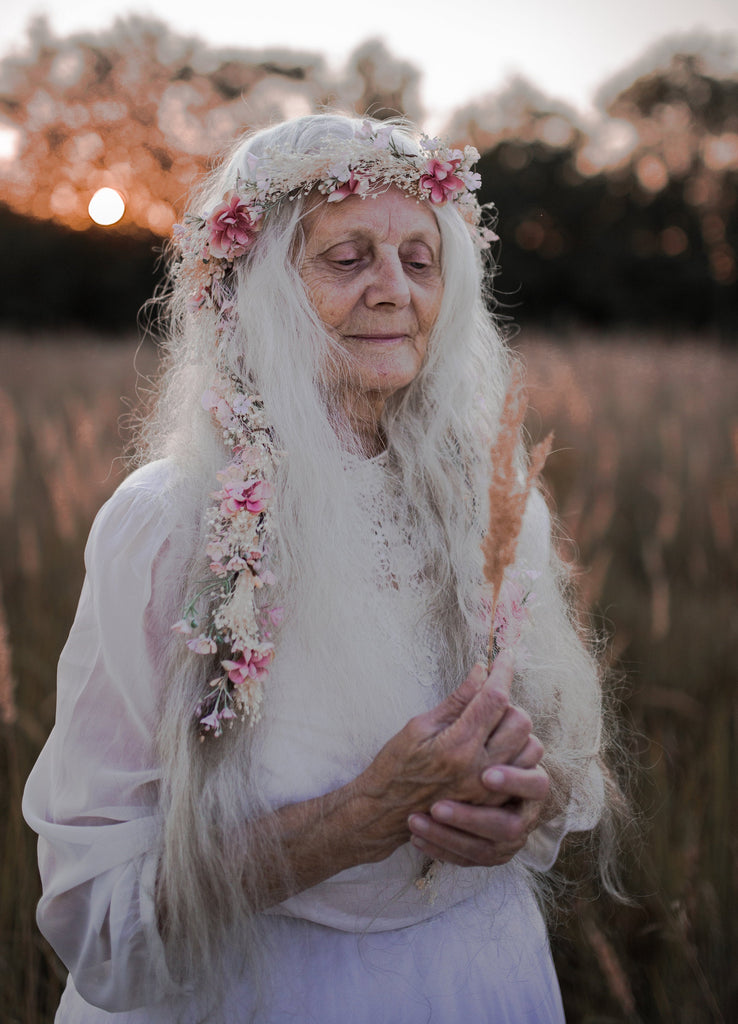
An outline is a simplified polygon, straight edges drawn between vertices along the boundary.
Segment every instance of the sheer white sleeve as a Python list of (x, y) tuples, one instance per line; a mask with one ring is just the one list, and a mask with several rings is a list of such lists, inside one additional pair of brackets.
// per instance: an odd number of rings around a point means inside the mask
[(157, 810), (159, 771), (153, 739), (162, 683), (156, 664), (171, 620), (164, 623), (166, 602), (156, 598), (167, 572), (172, 524), (166, 502), (160, 500), (167, 473), (164, 463), (155, 463), (129, 477), (97, 515), (85, 552), (86, 576), (74, 624), (59, 663), (56, 724), (26, 785), (23, 808), (27, 822), (39, 835), (39, 863), (44, 891), (37, 912), (38, 926), (69, 969), (78, 992), (91, 1004), (114, 1011), (150, 1004), (174, 989), (165, 970), (162, 945), (156, 929), (153, 896), (156, 869), (155, 847), (160, 825)]

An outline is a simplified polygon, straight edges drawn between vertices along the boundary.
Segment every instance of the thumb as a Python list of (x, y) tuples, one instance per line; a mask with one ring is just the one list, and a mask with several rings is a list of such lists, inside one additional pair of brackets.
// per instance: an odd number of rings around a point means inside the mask
[(495, 658), (491, 673), (485, 679), (482, 685), (448, 726), (457, 735), (478, 735), (483, 737), (484, 741), (503, 719), (508, 709), (511, 688), (514, 675), (515, 658), (512, 652), (508, 650), (502, 652)]
[(464, 710), (480, 691), (486, 682), (488, 673), (484, 665), (477, 663), (472, 668), (465, 680), (447, 697), (429, 713), (435, 726), (439, 729), (446, 727), (458, 719)]
[(493, 688), (501, 691), (509, 698), (513, 681), (515, 668), (515, 657), (513, 652), (510, 648), (506, 648), (495, 657), (487, 682), (485, 689)]

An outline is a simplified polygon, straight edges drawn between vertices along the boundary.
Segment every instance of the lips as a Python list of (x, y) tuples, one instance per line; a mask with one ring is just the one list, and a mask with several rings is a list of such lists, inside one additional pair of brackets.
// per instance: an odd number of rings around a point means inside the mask
[(372, 333), (370, 334), (354, 334), (345, 336), (351, 340), (369, 343), (395, 343), (407, 340), (409, 334), (403, 333)]

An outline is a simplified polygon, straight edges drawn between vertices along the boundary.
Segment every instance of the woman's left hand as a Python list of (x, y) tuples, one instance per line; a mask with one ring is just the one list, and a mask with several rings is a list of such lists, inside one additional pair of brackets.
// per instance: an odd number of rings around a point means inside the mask
[(442, 799), (431, 806), (430, 814), (412, 814), (408, 820), (412, 843), (427, 856), (461, 866), (494, 866), (506, 863), (524, 847), (528, 837), (538, 824), (549, 789), (549, 778), (542, 766), (524, 767), (513, 765), (496, 765), (483, 773), (482, 780), (497, 806), (477, 805)]

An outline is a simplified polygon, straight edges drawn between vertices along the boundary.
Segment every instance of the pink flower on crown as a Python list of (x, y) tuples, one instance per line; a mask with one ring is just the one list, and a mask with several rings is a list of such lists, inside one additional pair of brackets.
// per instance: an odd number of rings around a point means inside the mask
[(342, 184), (333, 190), (329, 195), (327, 201), (330, 202), (337, 202), (353, 194), (363, 195), (366, 191), (368, 187), (368, 182), (363, 178), (357, 175), (352, 169), (349, 174), (349, 178)]
[(224, 569), (228, 572), (239, 572), (248, 567), (248, 563), (239, 555), (235, 555), (229, 559)]
[(217, 392), (212, 389), (208, 389), (203, 394), (201, 398), (202, 407), (207, 411), (211, 412), (220, 425), (225, 429), (232, 429), (237, 423), (236, 419), (230, 406)]
[(259, 480), (244, 481), (228, 480), (224, 484), (219, 496), (221, 500), (221, 512), (229, 516), (233, 516), (243, 509), (255, 514), (262, 512), (272, 495), (272, 487), (269, 481)]
[(204, 732), (213, 732), (214, 736), (219, 737), (222, 733), (222, 727), (219, 714), (214, 710), (211, 714), (200, 719), (200, 726)]
[(187, 646), (195, 653), (200, 654), (206, 654), (215, 653), (217, 649), (216, 643), (213, 639), (202, 635), (186, 641)]
[(228, 545), (222, 540), (213, 540), (206, 545), (205, 552), (209, 556), (214, 560), (221, 560), (229, 551)]
[(477, 191), (481, 186), (482, 181), (481, 176), (478, 172), (472, 171), (464, 171), (459, 172), (458, 176), (468, 191)]
[[(215, 737), (222, 735), (223, 727), (223, 722), (229, 722), (237, 718), (236, 714), (230, 707), (226, 706), (219, 710), (216, 708), (208, 715), (200, 719), (199, 724), (201, 728), (202, 732), (212, 732)], [(196, 713), (201, 714), (201, 709)]]
[(229, 192), (222, 203), (215, 207), (206, 220), (209, 248), (211, 255), (217, 258), (233, 259), (245, 253), (256, 237), (256, 225), (247, 206), (236, 193)]
[(421, 176), (420, 186), (429, 193), (429, 199), (432, 204), (440, 205), (453, 198), (456, 192), (464, 190), (465, 186), (463, 181), (455, 173), (461, 162), (461, 156), (444, 162), (432, 157), (426, 164), (426, 173)]
[(249, 680), (260, 681), (268, 675), (268, 666), (274, 655), (274, 651), (271, 647), (263, 651), (251, 650), (240, 653), (237, 660), (224, 660), (220, 663), (227, 671), (229, 680), (236, 686), (245, 686)]
[[(233, 450), (233, 454), (236, 461), (234, 464), (243, 476), (243, 468), (255, 468), (262, 462), (262, 452), (254, 445), (234, 445)], [(234, 413), (239, 411), (234, 404)]]

